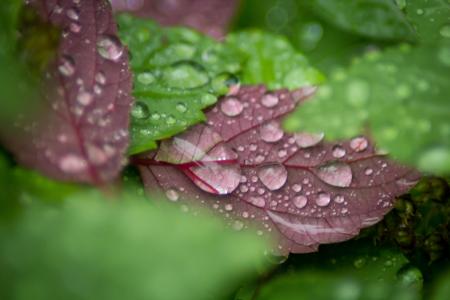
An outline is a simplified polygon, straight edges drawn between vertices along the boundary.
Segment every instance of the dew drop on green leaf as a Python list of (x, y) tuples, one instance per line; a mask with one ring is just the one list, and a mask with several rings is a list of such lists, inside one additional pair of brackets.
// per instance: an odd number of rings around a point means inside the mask
[(138, 82), (143, 83), (141, 84), (147, 85), (152, 84), (155, 80), (155, 79), (154, 75), (150, 72), (145, 72), (138, 74), (137, 77)]
[(149, 108), (148, 107), (144, 102), (138, 101), (133, 105), (133, 107), (131, 113), (132, 117), (136, 118), (141, 120), (146, 119), (150, 116)]
[(209, 82), (209, 77), (204, 67), (201, 65), (193, 61), (181, 61), (174, 64), (168, 68), (163, 72), (162, 79), (165, 85), (169, 87), (183, 89), (193, 89), (201, 87), (205, 85)]

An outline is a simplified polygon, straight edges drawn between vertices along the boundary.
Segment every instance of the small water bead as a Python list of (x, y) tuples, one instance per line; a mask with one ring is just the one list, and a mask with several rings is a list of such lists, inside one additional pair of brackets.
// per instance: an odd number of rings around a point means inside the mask
[(137, 75), (137, 77), (138, 82), (142, 83), (140, 84), (148, 85), (152, 84), (155, 80), (155, 79), (154, 75), (150, 72), (144, 72)]
[(283, 130), (281, 129), (280, 124), (276, 121), (272, 121), (268, 123), (267, 123), (262, 126), (261, 127), (259, 131), (260, 132), (260, 136), (262, 140), (268, 143), (273, 143), (277, 142), (283, 138), (284, 134)]
[(226, 115), (230, 117), (234, 117), (237, 116), (241, 114), (244, 108), (241, 102), (235, 97), (228, 97), (221, 103), (220, 108), (222, 112)]
[(167, 198), (171, 201), (178, 201), (179, 197), (179, 193), (174, 189), (167, 189), (165, 193)]
[(237, 220), (233, 222), (232, 228), (237, 231), (239, 231), (243, 229), (244, 227), (244, 223), (241, 221)]
[(354, 151), (358, 152), (362, 152), (366, 150), (368, 146), (368, 140), (364, 137), (355, 137), (357, 138), (353, 138), (350, 142), (350, 146)]
[(252, 143), (251, 145), (250, 143), (249, 150), (253, 152), (257, 150), (257, 145)]
[(300, 148), (307, 148), (315, 146), (320, 143), (323, 139), (324, 137), (324, 133), (295, 133), (294, 136), (295, 140), (297, 144)]
[(85, 91), (81, 91), (77, 96), (77, 100), (81, 105), (86, 106), (92, 103), (93, 97), (94, 96), (90, 93)]
[(340, 204), (344, 203), (345, 199), (344, 196), (340, 195), (336, 195), (333, 200), (335, 201), (333, 202)]
[(345, 156), (346, 155), (346, 151), (343, 147), (339, 145), (334, 145), (332, 149), (332, 156), (336, 158), (341, 158)]
[(131, 114), (133, 118), (142, 120), (146, 119), (150, 116), (150, 112), (148, 107), (145, 103), (140, 101), (136, 101), (133, 106), (131, 113)]
[(292, 186), (292, 190), (297, 193), (301, 191), (302, 190), (302, 186), (299, 184), (295, 184)]
[(250, 197), (249, 200), (250, 203), (258, 207), (263, 208), (265, 207), (266, 203), (264, 199), (265, 198), (259, 197)]
[(75, 22), (74, 22), (70, 24), (69, 27), (70, 31), (74, 33), (79, 33), (81, 30), (81, 25)]
[(68, 17), (72, 20), (76, 21), (79, 20), (79, 13), (76, 9), (70, 8), (72, 9), (68, 9), (66, 13), (67, 17)]
[(283, 158), (286, 157), (287, 153), (287, 151), (283, 149), (278, 151), (278, 156), (279, 158)]
[(104, 85), (106, 82), (106, 78), (104, 73), (102, 72), (98, 72), (95, 76), (95, 81), (99, 84)]
[(114, 36), (105, 35), (100, 37), (97, 43), (97, 50), (100, 56), (108, 60), (114, 61), (118, 61), (120, 59), (124, 52), (124, 48), (123, 46), (118, 39)]
[(346, 163), (340, 162), (332, 162), (319, 167), (316, 172), (318, 177), (325, 182), (333, 186), (342, 187), (347, 187), (351, 185), (352, 179), (352, 170), (350, 166)]
[(315, 200), (316, 204), (319, 206), (324, 207), (328, 205), (330, 203), (331, 199), (330, 195), (328, 193), (324, 192), (320, 192), (317, 196)]
[(293, 199), (293, 203), (297, 208), (301, 209), (305, 207), (307, 205), (308, 199), (306, 196), (300, 195), (299, 196), (295, 196)]
[(68, 77), (72, 76), (75, 72), (75, 64), (74, 60), (70, 56), (64, 55), (61, 59), (61, 63), (58, 68), (59, 72), (64, 76)]
[(287, 180), (287, 176), (288, 174), (286, 168), (282, 165), (277, 163), (263, 166), (259, 168), (258, 172), (258, 176), (261, 181), (268, 189), (273, 191), (279, 189), (284, 186)]
[(262, 105), (268, 108), (272, 108), (276, 106), (279, 102), (279, 99), (277, 95), (269, 94), (265, 94), (261, 99), (261, 101)]
[(83, 171), (87, 169), (87, 164), (86, 160), (78, 155), (72, 154), (68, 154), (64, 156), (59, 160), (59, 166), (62, 171), (69, 173), (78, 173)]
[(170, 115), (166, 118), (166, 124), (171, 125), (175, 124), (176, 122), (176, 118), (174, 116)]
[(364, 172), (365, 174), (365, 175), (369, 176), (373, 174), (373, 169), (369, 168), (366, 168)]
[(416, 10), (417, 15), (423, 15), (424, 14), (424, 10), (419, 8), (419, 9)]
[(181, 112), (182, 113), (186, 112), (187, 111), (187, 107), (185, 103), (180, 102), (180, 104), (179, 102), (176, 106), (177, 111)]
[(228, 211), (232, 211), (233, 209), (233, 208), (232, 204), (226, 204), (224, 207), (225, 210)]

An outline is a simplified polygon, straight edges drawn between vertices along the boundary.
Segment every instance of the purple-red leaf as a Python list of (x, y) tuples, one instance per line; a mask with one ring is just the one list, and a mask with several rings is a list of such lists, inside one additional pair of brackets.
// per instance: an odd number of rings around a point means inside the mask
[(183, 203), (185, 208), (203, 205), (224, 216), (233, 228), (239, 230), (249, 227), (255, 228), (258, 234), (271, 234), (278, 242), (277, 252), (285, 254), (290, 252), (297, 253), (316, 251), (319, 244), (343, 241), (357, 235), (361, 229), (377, 222), (391, 209), (394, 198), (406, 192), (418, 181), (419, 173), (394, 163), (381, 154), (377, 154), (372, 144), (364, 137), (333, 143), (324, 143), (322, 134), (287, 134), (280, 128), (280, 118), (315, 91), (309, 87), (291, 92), (284, 90), (269, 92), (262, 86), (241, 87), (239, 94), (222, 98), (214, 108), (207, 113), (208, 123), (198, 125), (186, 132), (163, 142), (158, 150), (135, 159), (140, 169), (146, 189), (151, 193), (161, 189), (169, 200)]
[(29, 167), (35, 168), (49, 176), (58, 179), (99, 184), (114, 179), (121, 170), (128, 142), (128, 133), (129, 113), (132, 100), (130, 96), (131, 86), (131, 77), (128, 66), (128, 56), (127, 51), (117, 38), (117, 32), (108, 1), (85, 0), (81, 1), (65, 0), (29, 1), (41, 14), (43, 18), (61, 29), (62, 33), (57, 58), (43, 80), (45, 87), (42, 91), (42, 110), (34, 120), (18, 120), (13, 129), (2, 133), (5, 144), (15, 155), (20, 162)]
[(226, 33), (226, 30), (238, 6), (238, 0), (146, 0), (112, 0), (111, 2), (115, 10), (120, 11), (129, 11), (139, 16), (153, 18), (161, 24), (167, 26), (182, 25), (191, 27), (200, 31), (213, 37), (220, 38)]

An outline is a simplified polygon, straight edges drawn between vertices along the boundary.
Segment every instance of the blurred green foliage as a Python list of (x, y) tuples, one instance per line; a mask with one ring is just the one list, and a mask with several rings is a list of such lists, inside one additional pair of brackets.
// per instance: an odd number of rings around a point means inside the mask
[(172, 208), (151, 205), (142, 199), (124, 196), (117, 198), (106, 197), (97, 192), (73, 195), (58, 208), (40, 204), (30, 205), (24, 214), (13, 223), (0, 228), (0, 299), (139, 299), (184, 300), (219, 299), (234, 290), (239, 282), (251, 276), (258, 267), (263, 267), (263, 242), (255, 235), (227, 232), (222, 224), (204, 216), (193, 216)]

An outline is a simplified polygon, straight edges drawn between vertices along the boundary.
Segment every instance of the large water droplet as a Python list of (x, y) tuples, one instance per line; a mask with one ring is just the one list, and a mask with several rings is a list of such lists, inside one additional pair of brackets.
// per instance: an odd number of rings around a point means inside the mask
[(276, 106), (279, 102), (279, 99), (277, 95), (271, 94), (265, 94), (261, 99), (261, 101), (262, 105), (268, 108), (272, 108)]
[(175, 201), (174, 202), (178, 200), (179, 198), (179, 193), (174, 189), (167, 189), (165, 193), (167, 198), (171, 201)]
[(350, 166), (346, 163), (342, 162), (331, 162), (331, 163), (318, 167), (316, 172), (318, 177), (325, 182), (331, 185), (339, 187), (347, 187), (351, 185), (352, 179), (352, 170)]
[(240, 169), (238, 165), (221, 165), (217, 163), (207, 163), (203, 166), (191, 168), (192, 173), (196, 175), (191, 178), (196, 185), (203, 190), (210, 193), (222, 195), (230, 194), (239, 186), (241, 178), (241, 174)]
[(315, 201), (317, 205), (322, 207), (326, 206), (330, 203), (331, 199), (330, 195), (328, 193), (324, 192), (320, 192), (317, 196)]
[(297, 145), (302, 148), (307, 148), (315, 146), (320, 143), (323, 139), (325, 134), (321, 133), (295, 133), (294, 135)]
[(167, 86), (172, 88), (185, 89), (195, 89), (204, 86), (208, 83), (210, 79), (206, 70), (203, 66), (193, 61), (180, 61), (173, 64), (165, 70), (162, 74), (162, 78), (163, 84)]
[(100, 55), (101, 56), (107, 60), (116, 61), (120, 59), (124, 51), (124, 47), (116, 37), (107, 35), (105, 35), (100, 37), (97, 43), (97, 50)]
[(221, 103), (220, 107), (222, 112), (226, 115), (230, 117), (234, 117), (240, 115), (242, 112), (244, 108), (241, 102), (235, 97), (228, 97)]
[(261, 126), (260, 131), (260, 135), (262, 140), (266, 142), (271, 143), (277, 142), (283, 138), (284, 133), (280, 126), (280, 124), (276, 121), (272, 121), (270, 122), (265, 124)]
[(298, 195), (300, 196), (295, 196), (293, 199), (293, 203), (297, 208), (301, 209), (305, 207), (308, 201), (307, 197), (303, 195)]
[(339, 145), (334, 145), (332, 149), (332, 153), (333, 157), (337, 158), (341, 158), (345, 156), (346, 155), (346, 151), (343, 147)]
[(357, 152), (361, 152), (366, 150), (368, 146), (368, 140), (364, 137), (359, 137), (352, 139), (350, 142), (350, 146), (353, 150)]
[(140, 101), (136, 101), (133, 106), (131, 113), (132, 117), (136, 119), (140, 119), (141, 120), (146, 119), (150, 116), (150, 112), (148, 107), (145, 103)]
[(83, 171), (87, 169), (87, 164), (86, 160), (79, 156), (74, 154), (67, 154), (60, 159), (59, 164), (60, 169), (65, 172), (70, 173), (78, 173)]
[(277, 163), (275, 164), (265, 165), (259, 168), (258, 172), (258, 176), (261, 182), (270, 190), (277, 190), (284, 186), (287, 180), (287, 176), (288, 174), (286, 168), (282, 165)]

